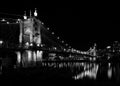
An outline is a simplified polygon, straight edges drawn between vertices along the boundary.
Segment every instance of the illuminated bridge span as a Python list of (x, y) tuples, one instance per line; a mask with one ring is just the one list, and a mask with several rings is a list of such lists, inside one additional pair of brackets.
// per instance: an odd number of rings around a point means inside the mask
[(19, 19), (5, 18), (0, 19), (0, 52), (8, 51), (13, 52), (11, 51), (16, 51), (17, 56), (18, 58), (16, 59), (20, 60), (22, 58), (25, 62), (30, 60), (31, 59), (37, 60), (35, 59), (39, 57), (41, 60), (42, 56), (42, 51), (44, 51), (48, 53), (65, 54), (79, 55), (82, 56), (95, 57), (95, 56), (88, 53), (89, 54), (85, 53), (87, 54), (82, 53), (78, 50), (72, 48), (64, 41), (59, 38), (61, 37), (56, 37), (54, 32), (51, 32), (48, 27), (47, 29), (46, 27), (43, 22), (42, 22), (38, 19), (37, 18), (37, 10), (35, 10), (34, 15), (35, 16), (26, 16), (26, 13), (23, 17), (25, 18), (23, 19)]
[(9, 51), (14, 51), (12, 52), (17, 51), (21, 51), (19, 52), (23, 51), (22, 52), (27, 50), (30, 51), (42, 51), (48, 53), (62, 54), (67, 54), (70, 55), (68, 54), (75, 55), (83, 56), (90, 57), (96, 57), (96, 56), (89, 54), (88, 55), (86, 51), (86, 53), (78, 52), (74, 52), (66, 50), (64, 51), (65, 50), (53, 49), (41, 47), (32, 47), (28, 48), (18, 47), (16, 48), (0, 48), (0, 51), (4, 52)]

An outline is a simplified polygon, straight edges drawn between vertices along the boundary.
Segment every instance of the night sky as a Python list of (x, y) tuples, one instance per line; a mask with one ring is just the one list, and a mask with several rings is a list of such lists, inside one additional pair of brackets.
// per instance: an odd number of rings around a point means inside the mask
[[(104, 13), (97, 11), (90, 11), (77, 8), (67, 7), (46, 7), (42, 8), (42, 6), (36, 6), (38, 10), (38, 15), (40, 20), (44, 23), (46, 27), (50, 27), (51, 31), (54, 31), (56, 36), (58, 36), (74, 48), (82, 50), (86, 50), (96, 42), (98, 44), (98, 48), (103, 48), (108, 45), (112, 42), (118, 40), (119, 42), (119, 32), (118, 28), (119, 28), (118, 24), (113, 24), (113, 21), (109, 18), (108, 20), (109, 15), (108, 15), (103, 12)], [(22, 8), (17, 7), (15, 8), (9, 8), (5, 7), (7, 8), (0, 8), (1, 10), (0, 12), (15, 14), (19, 15), (23, 15), (25, 10), (27, 11), (27, 15), (29, 15), (29, 12), (30, 8), (33, 12), (34, 11), (34, 7), (30, 7), (26, 8), (22, 7)]]

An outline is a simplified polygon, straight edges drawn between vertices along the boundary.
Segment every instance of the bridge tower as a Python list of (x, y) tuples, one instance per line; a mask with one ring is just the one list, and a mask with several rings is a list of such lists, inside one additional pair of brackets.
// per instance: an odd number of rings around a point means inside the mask
[(40, 20), (39, 20), (35, 17), (37, 17), (37, 12), (35, 9), (34, 16), (31, 16), (31, 12), (30, 11), (30, 16), (28, 19), (25, 12), (24, 18), (20, 23), (20, 33), (19, 40), (20, 44), (25, 45), (31, 45), (32, 47), (33, 44), (40, 45), (42, 40), (41, 39), (41, 24)]
[[(21, 18), (20, 25), (20, 29), (19, 42), (21, 46), (21, 47), (28, 48), (30, 46), (40, 46), (42, 42), (41, 35), (41, 29), (42, 25), (40, 20), (38, 19), (37, 18), (37, 11), (35, 8), (34, 16), (32, 16), (31, 10), (30, 12), (30, 16), (26, 16), (26, 13), (25, 13), (23, 21)], [(43, 52), (38, 50), (36, 51), (26, 50), (23, 52), (16, 52), (17, 54), (18, 63), (22, 62), (22, 64), (27, 65), (27, 64), (31, 64), (32, 62), (41, 61), (42, 59), (42, 54)]]
[(89, 54), (93, 56), (97, 56), (97, 51), (96, 46), (97, 48), (96, 42), (93, 47), (88, 50)]

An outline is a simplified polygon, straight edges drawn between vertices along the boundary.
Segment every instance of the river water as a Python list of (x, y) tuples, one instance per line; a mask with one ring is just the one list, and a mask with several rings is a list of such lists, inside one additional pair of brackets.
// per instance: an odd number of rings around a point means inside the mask
[[(0, 80), (4, 80), (27, 81), (33, 82), (33, 81), (37, 82), (41, 81), (44, 82), (48, 81), (53, 82), (57, 81), (60, 82), (60, 81), (67, 82), (77, 82), (82, 83), (90, 82), (97, 83), (95, 82), (110, 83), (119, 83), (120, 79), (120, 63), (118, 62), (98, 62), (78, 62), (60, 61), (47, 61), (41, 60), (34, 62), (30, 62), (30, 63), (27, 61), (29, 63), (25, 64), (24, 64), (25, 62), (21, 64), (22, 63), (16, 63), (16, 65), (10, 65), (10, 63), (8, 58), (3, 58), (6, 60), (4, 61), (3, 62), (1, 58), (2, 63), (0, 67)], [(8, 66), (5, 65), (9, 64)]]

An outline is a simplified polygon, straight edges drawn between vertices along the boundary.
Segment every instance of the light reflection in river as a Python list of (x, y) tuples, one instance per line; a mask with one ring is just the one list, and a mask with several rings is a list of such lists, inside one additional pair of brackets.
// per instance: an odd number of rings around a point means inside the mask
[(76, 79), (74, 80), (81, 79), (87, 76), (91, 78), (96, 79), (97, 75), (98, 69), (99, 66), (95, 64), (92, 64), (88, 65), (90, 64), (85, 64), (84, 66), (84, 70), (80, 73), (76, 75), (72, 78)]
[(22, 64), (23, 67), (26, 67), (30, 65), (28, 64), (34, 64), (32, 63), (36, 64), (37, 61), (42, 61), (43, 53), (43, 51), (37, 51), (39, 50), (35, 51), (25, 50), (27, 51), (21, 52), (17, 51), (16, 53), (17, 57), (17, 64), (18, 62), (17, 66), (18, 65)]
[[(85, 78), (89, 79), (98, 80), (96, 79), (101, 80), (115, 80), (120, 81), (120, 64), (118, 63), (102, 62), (98, 63), (92, 62), (77, 62), (61, 61), (48, 61), (48, 62), (41, 59), (45, 58), (41, 55), (44, 54), (40, 51), (36, 51), (32, 52), (26, 51), (27, 52), (19, 53), (21, 52), (16, 52), (17, 56), (17, 61), (20, 65), (21, 62), (23, 64), (22, 68), (23, 67), (29, 63), (30, 62), (32, 63), (33, 61), (32, 67), (35, 62), (35, 66), (48, 67), (54, 69), (59, 69), (57, 70), (62, 69), (64, 72), (64, 69), (68, 71), (70, 74), (71, 72), (71, 78), (75, 80), (78, 80), (87, 79)], [(0, 73), (2, 73), (2, 67), (6, 66), (7, 65), (3, 62), (7, 62), (8, 61), (7, 57), (2, 59), (1, 60), (1, 65), (3, 66), (0, 66)], [(36, 64), (37, 63), (39, 64)]]
[(110, 80), (114, 81), (115, 80), (119, 81), (120, 79), (120, 65), (118, 62), (117, 64), (113, 63), (104, 63), (106, 64), (102, 63), (98, 63), (82, 62), (53, 62), (49, 63), (45, 62), (42, 62), (42, 66), (45, 66), (54, 68), (58, 69), (57, 68), (61, 69), (65, 68), (69, 70), (70, 72), (71, 70), (72, 75), (71, 77), (75, 80), (90, 79), (97, 80), (97, 79), (101, 81), (107, 79), (105, 80)]
[(108, 69), (108, 78), (110, 79), (112, 76), (112, 68)]
[(43, 66), (47, 66), (57, 68), (65, 68), (65, 67), (70, 69), (71, 70), (71, 74), (72, 72), (74, 76), (72, 76), (75, 80), (84, 78), (85, 77), (89, 77), (95, 79), (96, 79), (99, 66), (98, 64), (92, 63), (86, 63), (88, 62), (85, 63), (81, 62), (83, 63), (75, 62), (71, 63), (73, 62), (66, 63), (65, 62), (63, 63), (59, 63), (53, 62), (55, 63), (42, 63)]

